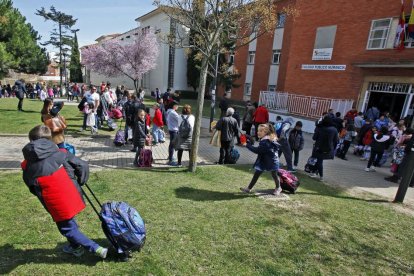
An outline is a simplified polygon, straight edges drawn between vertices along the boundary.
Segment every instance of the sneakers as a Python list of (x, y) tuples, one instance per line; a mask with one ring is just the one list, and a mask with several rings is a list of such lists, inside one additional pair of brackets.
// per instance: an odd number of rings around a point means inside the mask
[(292, 168), (294, 169), (288, 170), (287, 171), (291, 173), (296, 173), (297, 172), (296, 169)]
[(297, 170), (297, 166), (293, 166), (293, 170)]
[(103, 259), (105, 259), (107, 255), (108, 251), (108, 249), (100, 246), (101, 247), (98, 247), (95, 253), (95, 255), (102, 258)]
[(365, 168), (366, 173), (367, 172), (370, 172), (370, 169), (369, 168)]
[(312, 178), (317, 178), (318, 176), (318, 174), (316, 173), (312, 173), (308, 175)]
[(375, 172), (376, 170), (376, 168), (374, 167), (370, 167), (372, 168), (365, 168), (365, 171), (368, 172), (372, 171)]
[(282, 190), (282, 188), (280, 187), (278, 188), (276, 188), (273, 193), (273, 195), (278, 196), (281, 194)]
[(70, 244), (68, 244), (63, 247), (63, 252), (69, 254), (73, 255), (77, 257), (81, 257), (84, 253), (84, 251), (83, 247), (79, 245), (77, 248), (73, 248)]
[(375, 172), (376, 171), (376, 167), (374, 166), (370, 168), (370, 170)]
[(246, 188), (242, 188), (241, 186), (240, 190), (244, 193), (250, 193), (250, 189)]

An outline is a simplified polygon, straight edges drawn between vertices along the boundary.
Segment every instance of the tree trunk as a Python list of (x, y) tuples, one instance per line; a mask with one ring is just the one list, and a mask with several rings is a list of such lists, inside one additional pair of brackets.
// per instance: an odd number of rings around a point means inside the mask
[(139, 79), (134, 79), (133, 81), (134, 83), (135, 93), (137, 97), (139, 97), (138, 93), (138, 89)]
[(60, 82), (59, 84), (60, 88), (60, 96), (62, 96), (62, 91), (63, 93), (62, 86), (62, 26), (59, 22), (59, 64)]
[(205, 91), (206, 82), (208, 67), (208, 57), (203, 57), (203, 58), (200, 70), (200, 80), (198, 90), (197, 108), (197, 112), (195, 115), (195, 122), (193, 131), (192, 142), (192, 146), (189, 165), (189, 171), (194, 172), (196, 171), (199, 140), (200, 136), (201, 124), (203, 108)]

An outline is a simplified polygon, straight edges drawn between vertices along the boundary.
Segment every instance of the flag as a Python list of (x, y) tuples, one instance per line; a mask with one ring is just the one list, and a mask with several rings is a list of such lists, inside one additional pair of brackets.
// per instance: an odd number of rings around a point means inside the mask
[(404, 8), (404, 4), (403, 0), (401, 0), (401, 12), (397, 29), (397, 31), (394, 46), (394, 48), (401, 50), (405, 48), (404, 44), (405, 36), (405, 19)]
[(409, 36), (414, 39), (414, 0), (413, 0), (411, 13), (410, 18), (409, 20), (407, 29), (408, 33)]

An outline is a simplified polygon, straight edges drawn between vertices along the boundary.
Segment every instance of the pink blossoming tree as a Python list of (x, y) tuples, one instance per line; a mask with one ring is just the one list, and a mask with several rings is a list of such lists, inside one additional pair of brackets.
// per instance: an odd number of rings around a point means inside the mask
[(136, 92), (138, 88), (139, 81), (145, 73), (155, 68), (159, 50), (159, 44), (156, 35), (151, 32), (147, 33), (138, 32), (134, 37), (133, 42), (124, 42), (114, 39), (98, 44), (90, 46), (82, 51), (82, 63), (89, 69), (103, 75), (110, 77), (115, 77), (123, 75), (133, 80)]

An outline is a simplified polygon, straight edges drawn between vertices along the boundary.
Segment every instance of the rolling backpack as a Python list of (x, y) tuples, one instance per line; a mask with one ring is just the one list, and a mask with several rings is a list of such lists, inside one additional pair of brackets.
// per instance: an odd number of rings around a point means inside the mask
[(317, 164), (317, 158), (313, 157), (309, 157), (304, 169), (305, 172), (315, 174), (313, 173), (317, 173), (316, 162)]
[(133, 250), (140, 251), (145, 244), (146, 236), (146, 229), (144, 221), (136, 209), (123, 202), (112, 201), (101, 204), (101, 203), (86, 182), (85, 185), (89, 192), (94, 198), (101, 208), (99, 213), (94, 203), (81, 187), (83, 193), (87, 200), (98, 216), (101, 222), (102, 229), (105, 235), (114, 247), (122, 260), (127, 261), (131, 255)]
[(232, 164), (236, 164), (239, 158), (240, 158), (240, 154), (238, 150), (236, 148), (232, 147), (230, 151), (230, 158), (229, 163)]
[(125, 145), (126, 141), (125, 140), (125, 133), (123, 129), (122, 128), (122, 121), (121, 124), (118, 130), (115, 135), (114, 141), (112, 142), (116, 145), (114, 146), (121, 146)]
[(143, 148), (140, 153), (138, 161), (138, 167), (152, 167), (153, 158), (151, 149), (147, 149)]
[(298, 178), (294, 175), (286, 170), (282, 169), (280, 169), (279, 168), (278, 173), (280, 180), (281, 189), (289, 192), (293, 194), (295, 193), (300, 184)]

